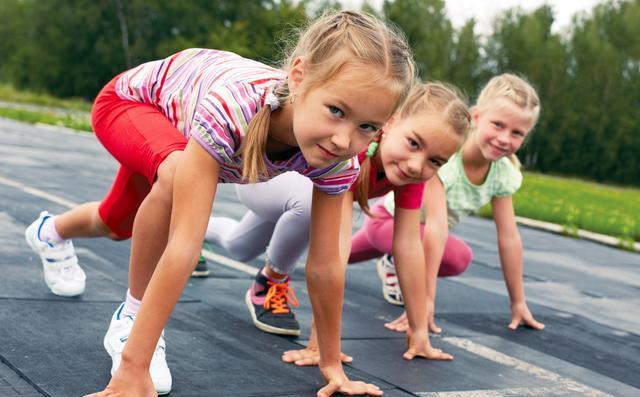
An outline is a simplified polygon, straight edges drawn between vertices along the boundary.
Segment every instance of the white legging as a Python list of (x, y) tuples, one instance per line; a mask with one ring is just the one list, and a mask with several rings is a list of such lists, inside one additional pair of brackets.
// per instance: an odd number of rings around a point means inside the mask
[(271, 268), (280, 274), (292, 274), (297, 261), (307, 248), (309, 240), (309, 230), (313, 185), (309, 179), (296, 172), (286, 172), (266, 182), (254, 184), (236, 185), (236, 191), (239, 199), (249, 209), (240, 222), (226, 217), (210, 217), (205, 239), (223, 247), (232, 258), (242, 261), (252, 260), (266, 250), (267, 258)]

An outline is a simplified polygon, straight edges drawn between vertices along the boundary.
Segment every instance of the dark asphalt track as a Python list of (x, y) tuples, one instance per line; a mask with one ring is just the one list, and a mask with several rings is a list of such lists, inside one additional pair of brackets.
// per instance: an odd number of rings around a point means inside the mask
[[(475, 261), (463, 276), (439, 282), (436, 319), (444, 331), (442, 336), (432, 338), (434, 345), (455, 355), (454, 362), (404, 361), (401, 357), (405, 344), (403, 336), (383, 329), (383, 323), (400, 314), (402, 310), (383, 301), (373, 262), (348, 268), (344, 311), (343, 350), (356, 358), (347, 369), (349, 376), (376, 383), (390, 396), (504, 397), (511, 396), (640, 396), (640, 255), (521, 227), (525, 250), (526, 291), (531, 310), (547, 327), (542, 333), (526, 329), (509, 332), (509, 306), (498, 260), (493, 223), (470, 217), (454, 231), (473, 246)], [(88, 277), (87, 290), (80, 298), (66, 299), (52, 295), (42, 281), (40, 261), (24, 243), (23, 230), (43, 209), (59, 213), (74, 203), (101, 199), (110, 183), (116, 164), (92, 136), (72, 134), (0, 119), (0, 357), (0, 397), (33, 396), (79, 396), (103, 387), (109, 380), (110, 360), (102, 346), (102, 338), (112, 313), (126, 292), (129, 243), (101, 239), (73, 241)], [(242, 297), (252, 277), (245, 272), (211, 262), (212, 278), (191, 280), (167, 327), (167, 356), (174, 380), (172, 397), (313, 396), (322, 381), (316, 368), (300, 368), (280, 362), (281, 353), (306, 342), (264, 334), (253, 327)], [(294, 285), (302, 306), (296, 312), (307, 336), (310, 324), (310, 308), (301, 266), (294, 275)], [(231, 185), (221, 187), (213, 211), (238, 218), (245, 210), (236, 203)], [(247, 265), (258, 267), (259, 261)]]

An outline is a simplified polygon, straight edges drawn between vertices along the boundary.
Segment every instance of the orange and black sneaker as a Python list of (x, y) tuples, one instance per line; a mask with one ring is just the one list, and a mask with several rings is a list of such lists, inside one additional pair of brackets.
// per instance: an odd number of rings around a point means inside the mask
[(299, 304), (290, 283), (290, 279), (288, 276), (284, 281), (276, 282), (271, 280), (264, 275), (259, 271), (252, 285), (248, 290), (245, 296), (245, 302), (248, 308), (255, 326), (259, 329), (266, 332), (279, 335), (296, 336), (300, 336), (300, 327), (290, 306), (297, 307)]

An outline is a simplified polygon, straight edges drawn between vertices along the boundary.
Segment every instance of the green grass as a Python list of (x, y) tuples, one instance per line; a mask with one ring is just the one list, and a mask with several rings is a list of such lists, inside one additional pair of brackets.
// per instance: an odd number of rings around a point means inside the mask
[[(568, 234), (575, 234), (577, 229), (581, 229), (612, 236), (622, 239), (624, 245), (640, 240), (640, 189), (628, 188), (622, 188), (587, 182), (575, 179), (548, 176), (526, 172), (521, 189), (514, 196), (514, 207), (517, 215), (524, 217), (563, 225)], [(480, 215), (491, 216), (491, 210), (489, 206), (485, 206), (480, 211)]]
[(41, 123), (66, 127), (78, 130), (91, 132), (92, 131), (89, 113), (57, 114), (20, 109), (0, 107), (0, 117), (3, 117), (31, 123)]
[(86, 112), (90, 112), (92, 103), (85, 100), (76, 98), (68, 99), (61, 99), (45, 94), (19, 90), (8, 84), (0, 84), (0, 100), (3, 100), (11, 102), (24, 103), (35, 105), (47, 106)]

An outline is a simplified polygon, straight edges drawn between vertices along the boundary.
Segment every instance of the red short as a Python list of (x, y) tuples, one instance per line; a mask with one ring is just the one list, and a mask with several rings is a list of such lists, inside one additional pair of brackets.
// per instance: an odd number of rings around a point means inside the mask
[(156, 177), (158, 167), (171, 152), (184, 150), (187, 140), (156, 107), (119, 98), (115, 92), (116, 77), (102, 89), (95, 100), (92, 112), (92, 125), (96, 136), (113, 157), (121, 164), (111, 188), (101, 203), (99, 210), (100, 217), (113, 233), (123, 239), (131, 237), (134, 219), (140, 205), (149, 192)]

